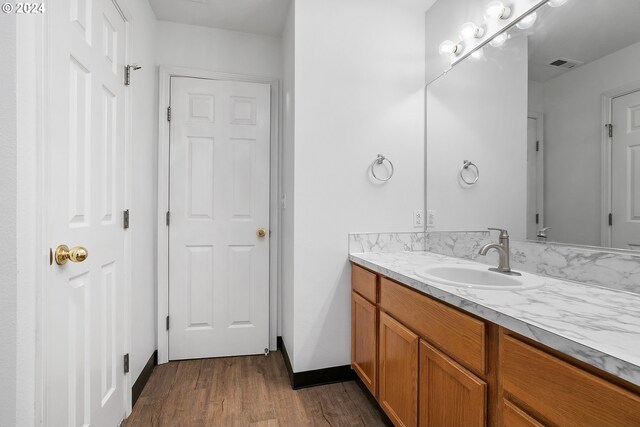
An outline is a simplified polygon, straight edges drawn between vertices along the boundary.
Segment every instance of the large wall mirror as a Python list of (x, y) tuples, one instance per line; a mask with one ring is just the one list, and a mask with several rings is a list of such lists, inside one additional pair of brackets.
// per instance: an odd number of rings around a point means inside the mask
[(435, 216), (435, 230), (480, 230), (492, 225), (507, 228), (515, 238), (635, 250), (640, 250), (640, 2), (636, 0), (570, 0), (559, 7), (543, 6), (531, 17), (459, 63), (427, 86), (427, 147), (426, 151), (427, 209)]

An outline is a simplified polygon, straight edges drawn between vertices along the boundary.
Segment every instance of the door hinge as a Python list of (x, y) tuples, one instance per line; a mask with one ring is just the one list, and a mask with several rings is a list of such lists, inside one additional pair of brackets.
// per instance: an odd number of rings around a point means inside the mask
[(613, 224), (613, 220), (612, 213), (610, 213), (608, 219), (609, 226), (612, 226)]
[(124, 372), (125, 374), (129, 373), (129, 355), (128, 353), (124, 355)]
[(535, 216), (535, 223), (538, 224), (539, 224), (539, 216), (538, 212)]
[(607, 124), (604, 126), (608, 128), (608, 134), (609, 138), (612, 138), (613, 136), (613, 124)]
[(167, 121), (171, 121), (171, 106), (168, 106), (167, 109)]
[(539, 152), (540, 148), (540, 144), (539, 141), (536, 141), (536, 152)]
[(123, 211), (123, 228), (125, 229), (129, 229), (130, 223), (130, 216), (129, 209)]
[(170, 316), (166, 316), (166, 330), (169, 330), (170, 326)]
[(166, 214), (166, 226), (169, 226), (170, 224), (170, 211), (167, 211)]

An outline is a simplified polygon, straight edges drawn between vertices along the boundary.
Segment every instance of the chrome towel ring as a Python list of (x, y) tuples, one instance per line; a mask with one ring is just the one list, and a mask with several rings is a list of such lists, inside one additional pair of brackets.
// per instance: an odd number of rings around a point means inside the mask
[[(459, 175), (462, 181), (466, 184), (470, 186), (476, 184), (479, 179), (479, 170), (477, 166), (473, 162), (466, 160), (463, 161), (463, 166), (460, 168)], [(464, 170), (471, 170), (474, 176), (474, 179), (470, 180), (465, 177)]]
[[(376, 159), (371, 163), (370, 168), (371, 173), (373, 177), (377, 180), (382, 182), (386, 182), (390, 180), (394, 173), (394, 167), (392, 162), (382, 154), (378, 154)], [(375, 166), (382, 165), (385, 161), (389, 164), (390, 170), (386, 178), (381, 178), (377, 176), (375, 170)]]

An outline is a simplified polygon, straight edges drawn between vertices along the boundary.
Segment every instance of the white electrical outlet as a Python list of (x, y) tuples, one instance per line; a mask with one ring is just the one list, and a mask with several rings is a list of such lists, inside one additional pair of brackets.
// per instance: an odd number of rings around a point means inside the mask
[(426, 220), (427, 224), (427, 228), (435, 228), (436, 226), (436, 212), (433, 210), (427, 210), (427, 216)]
[(413, 226), (416, 227), (423, 227), (424, 225), (424, 211), (421, 209), (417, 209), (419, 210), (414, 210), (413, 215)]

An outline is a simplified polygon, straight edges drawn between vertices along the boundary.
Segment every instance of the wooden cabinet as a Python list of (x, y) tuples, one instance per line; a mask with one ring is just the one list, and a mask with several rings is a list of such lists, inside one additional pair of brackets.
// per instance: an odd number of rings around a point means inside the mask
[(385, 278), (382, 278), (380, 288), (380, 307), (394, 316), (398, 320), (476, 374), (483, 376), (486, 372), (486, 333), (485, 322), (470, 316), (460, 311)]
[(420, 346), (419, 404), (420, 412), (420, 427), (484, 427), (486, 423), (487, 395), (487, 384), (447, 356), (422, 340)]
[(372, 395), (377, 396), (377, 354), (378, 350), (377, 339), (377, 314), (376, 306), (362, 297), (357, 292), (352, 292), (352, 333), (351, 364), (353, 368), (359, 376)]
[(495, 427), (499, 426), (512, 427), (640, 427), (640, 388), (523, 337), (365, 269), (354, 265), (352, 271), (352, 366), (396, 427)]
[(527, 344), (512, 336), (503, 335), (501, 339), (500, 358), (500, 369), (504, 393), (512, 400), (527, 408), (527, 412), (549, 425), (573, 427), (593, 426), (598, 427), (640, 427), (640, 396), (564, 361), (548, 353)]
[(417, 335), (385, 313), (380, 313), (380, 325), (379, 376), (380, 380), (379, 387), (379, 403), (385, 412), (397, 427), (417, 427), (418, 391), (418, 347), (419, 339)]

